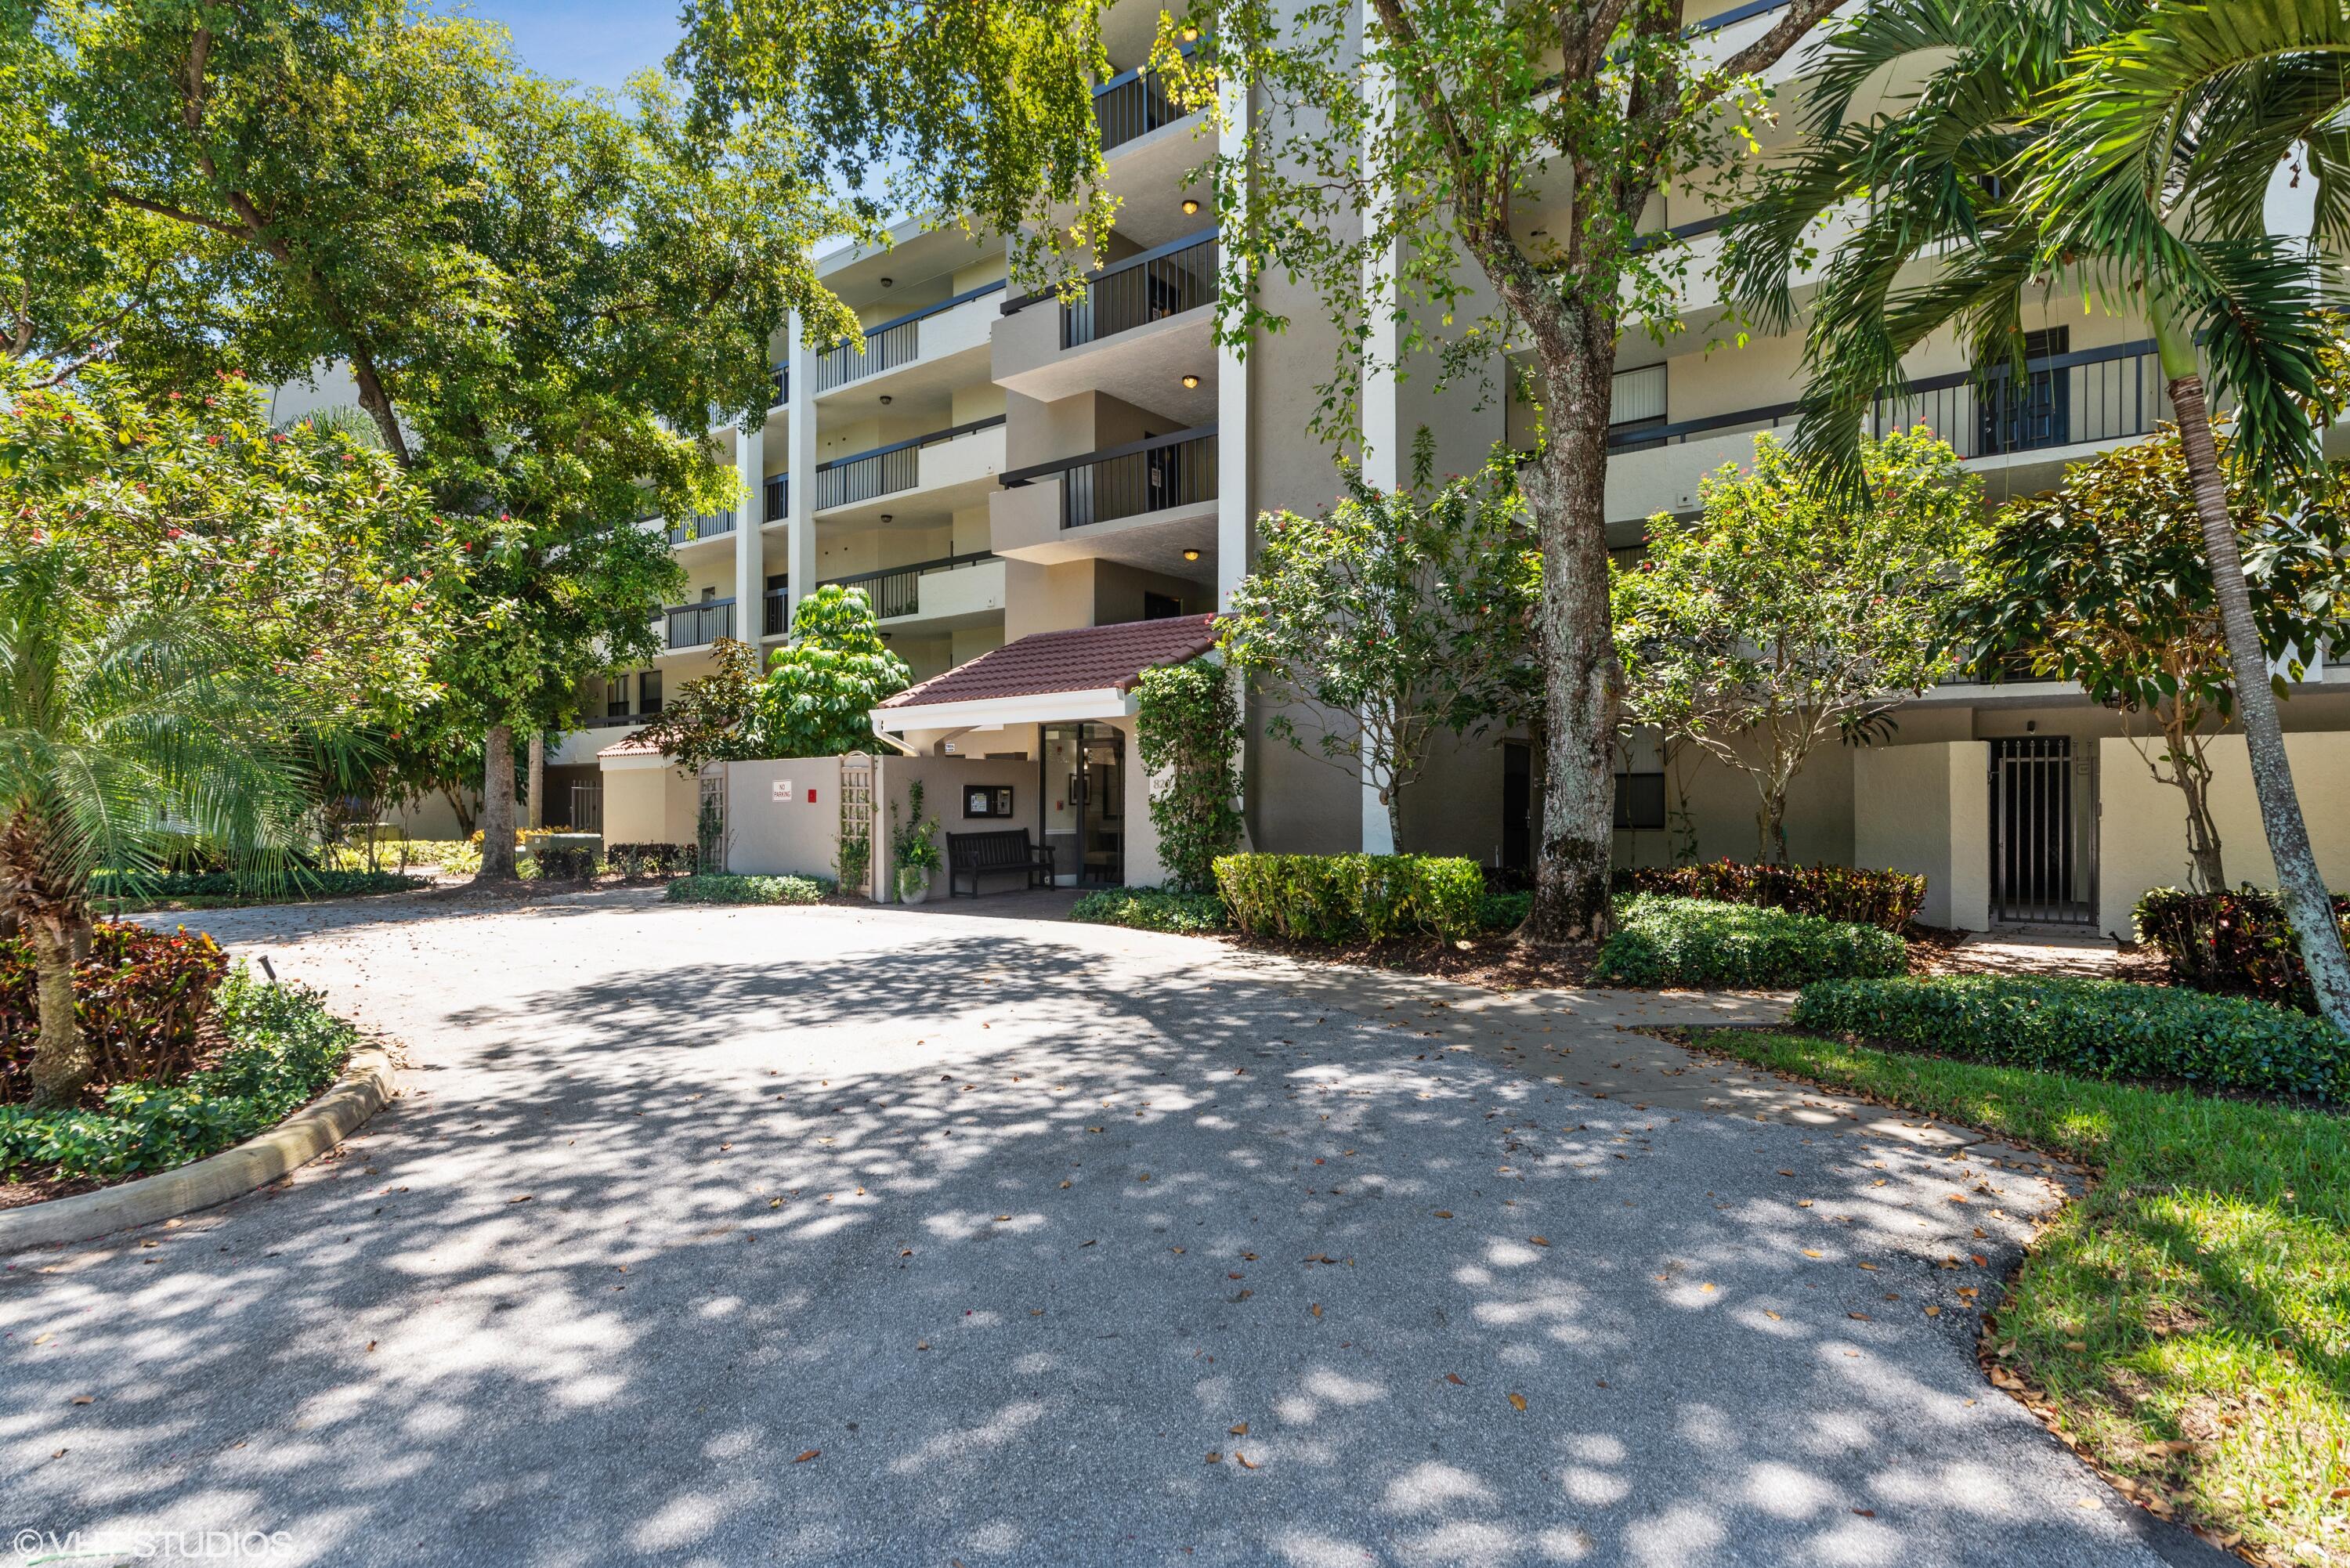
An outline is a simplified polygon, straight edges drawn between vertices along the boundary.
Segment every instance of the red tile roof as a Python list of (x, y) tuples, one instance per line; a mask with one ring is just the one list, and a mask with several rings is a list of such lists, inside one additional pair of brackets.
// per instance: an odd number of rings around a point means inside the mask
[(1211, 649), (1215, 641), (1213, 615), (1188, 616), (1033, 634), (993, 650), (883, 701), (879, 707), (891, 709), (1104, 690), (1129, 691), (1146, 669), (1181, 662)]
[(601, 749), (596, 754), (598, 758), (643, 754), (658, 754), (659, 746), (636, 735), (631, 735), (624, 740)]

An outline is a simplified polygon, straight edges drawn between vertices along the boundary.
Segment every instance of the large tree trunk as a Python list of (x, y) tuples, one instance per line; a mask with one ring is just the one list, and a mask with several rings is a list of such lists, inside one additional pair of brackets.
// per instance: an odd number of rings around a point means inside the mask
[(1521, 471), (1521, 487), (1541, 539), (1543, 567), (1540, 642), (1545, 656), (1546, 755), (1537, 847), (1535, 894), (1524, 934), (1539, 942), (1597, 940), (1611, 929), (1610, 883), (1614, 826), (1612, 754), (1620, 715), (1621, 671), (1613, 649), (1604, 496), (1615, 337), (1588, 312), (1571, 306), (1551, 346), (1565, 351), (1545, 356), (1550, 421), (1542, 452)]
[(487, 729), (484, 742), (484, 783), (481, 815), (482, 855), (475, 883), (512, 881), (515, 877), (515, 773), (511, 726), (496, 723)]
[(545, 826), (546, 751), (544, 731), (535, 728), (528, 740), (526, 788), (527, 794), (526, 826), (533, 831)]
[(73, 985), (73, 967), (77, 940), (88, 924), (36, 917), (26, 922), (36, 969), (38, 1032), (30, 1067), (33, 1105), (36, 1107), (70, 1106), (78, 1102), (96, 1069), (96, 1055), (77, 1021)]
[(2321, 1014), (2345, 1033), (2350, 1033), (2350, 967), (2326, 886), (2316, 864), (2290, 770), (2275, 696), (2270, 685), (2267, 657), (2252, 614), (2239, 547), (2209, 421), (2201, 376), (2174, 376), (2168, 386), (2190, 474), (2210, 566), (2233, 671), (2238, 718), (2244, 731), (2254, 787), (2279, 882), (2280, 898), (2294, 930)]

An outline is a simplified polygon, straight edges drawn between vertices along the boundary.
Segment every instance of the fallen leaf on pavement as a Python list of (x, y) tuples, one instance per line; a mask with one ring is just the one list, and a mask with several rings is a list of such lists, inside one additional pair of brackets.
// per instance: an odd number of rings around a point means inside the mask
[(1528, 1406), (1526, 1398), (1521, 1394), (1513, 1392), (1508, 1396), (1509, 1403), (1517, 1410), (1522, 1412), (1527, 1409)]
[(819, 1457), (821, 1450), (817, 1449), (812, 1449), (798, 1454), (793, 1462), (797, 1463), (802, 1463), (813, 1460)]
[(1449, 1373), (1445, 1376), (1445, 1380), (1456, 1386), (1466, 1386), (1465, 1381), (1456, 1374)]
[(1245, 1436), (1248, 1431), (1248, 1424), (1244, 1421), (1234, 1425), (1229, 1428), (1229, 1434), (1235, 1436)]

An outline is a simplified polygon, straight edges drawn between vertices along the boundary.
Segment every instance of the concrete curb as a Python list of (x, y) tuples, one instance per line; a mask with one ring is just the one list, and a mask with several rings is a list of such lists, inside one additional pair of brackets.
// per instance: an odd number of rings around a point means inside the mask
[(229, 1149), (175, 1169), (89, 1192), (0, 1211), (0, 1256), (36, 1247), (80, 1241), (209, 1208), (264, 1186), (337, 1146), (379, 1110), (391, 1096), (396, 1075), (388, 1054), (381, 1047), (364, 1045), (353, 1051), (340, 1078), (314, 1101), (275, 1127)]

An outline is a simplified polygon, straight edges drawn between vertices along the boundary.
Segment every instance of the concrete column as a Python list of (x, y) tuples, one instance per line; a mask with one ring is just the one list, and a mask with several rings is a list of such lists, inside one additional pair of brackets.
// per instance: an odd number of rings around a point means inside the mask
[(789, 598), (794, 605), (814, 590), (816, 577), (815, 525), (812, 517), (816, 488), (816, 421), (815, 403), (816, 358), (804, 339), (802, 320), (795, 312), (789, 324), (788, 374), (790, 398), (787, 415), (789, 448), (788, 518), (786, 528), (786, 553)]
[(743, 497), (738, 506), (734, 538), (735, 591), (735, 636), (756, 650), (764, 624), (764, 541), (761, 530), (764, 516), (764, 431), (737, 428), (735, 441), (735, 466)]
[[(1393, 315), (1398, 298), (1396, 250), (1391, 243), (1365, 256), (1362, 285), (1367, 332), (1362, 353), (1359, 411), (1361, 472), (1366, 483), (1382, 491), (1396, 491), (1402, 483), (1396, 363), (1400, 333)], [(1366, 769), (1361, 790), (1361, 841), (1364, 853), (1380, 855), (1396, 853), (1390, 816)], [(1392, 113), (1392, 83), (1384, 70), (1367, 70), (1364, 82), (1375, 128), (1384, 128)], [(1384, 189), (1375, 185), (1370, 206), (1361, 214), (1367, 234), (1387, 223), (1389, 198)], [(1373, 24), (1373, 10), (1367, 0), (1358, 10), (1360, 36), (1367, 41)]]
[[(1227, 609), (1246, 571), (1253, 527), (1249, 365), (1243, 347), (1218, 345), (1218, 464), (1217, 604)], [(1228, 161), (1239, 155), (1249, 123), (1250, 94), (1245, 83), (1229, 80), (1220, 85), (1225, 122), (1220, 132), (1220, 154)], [(1244, 296), (1250, 281), (1228, 235), (1219, 246), (1220, 295), (1235, 301)], [(1231, 176), (1239, 187), (1223, 204), (1229, 213), (1245, 213), (1248, 192), (1244, 170)], [(1238, 215), (1227, 219), (1227, 228), (1237, 228)]]

